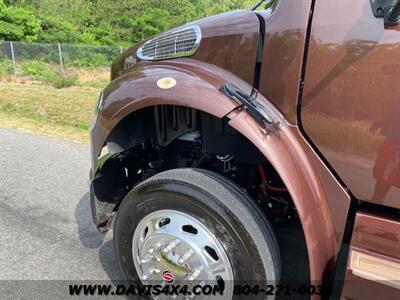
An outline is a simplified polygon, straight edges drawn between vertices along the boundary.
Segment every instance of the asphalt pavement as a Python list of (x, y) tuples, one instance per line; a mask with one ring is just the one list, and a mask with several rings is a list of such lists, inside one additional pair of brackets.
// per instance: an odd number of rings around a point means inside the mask
[(113, 251), (112, 234), (110, 233), (104, 237), (97, 232), (91, 217), (88, 189), (89, 155), (89, 146), (50, 137), (41, 136), (17, 130), (0, 128), (0, 291), (5, 281), (19, 280), (20, 284), (31, 284), (33, 280), (39, 283), (43, 280), (102, 281), (117, 280), (121, 277), (117, 267)]

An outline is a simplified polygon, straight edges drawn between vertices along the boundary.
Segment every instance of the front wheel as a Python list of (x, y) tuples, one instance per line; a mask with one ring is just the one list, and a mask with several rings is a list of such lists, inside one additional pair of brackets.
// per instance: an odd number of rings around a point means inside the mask
[[(176, 169), (157, 174), (138, 185), (125, 197), (117, 214), (114, 229), (114, 244), (118, 263), (125, 280), (136, 283), (165, 286), (169, 284), (192, 287), (198, 285), (219, 286), (223, 291), (223, 299), (238, 299), (242, 296), (235, 291), (235, 285), (264, 286), (268, 284), (276, 284), (280, 275), (280, 261), (277, 243), (271, 226), (252, 199), (236, 185), (222, 176), (208, 171), (195, 169)], [(250, 295), (254, 298), (265, 298), (260, 295)]]

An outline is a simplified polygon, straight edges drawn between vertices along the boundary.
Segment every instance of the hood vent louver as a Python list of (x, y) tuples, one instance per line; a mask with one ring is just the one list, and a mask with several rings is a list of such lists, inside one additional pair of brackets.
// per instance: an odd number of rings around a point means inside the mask
[(159, 60), (190, 56), (194, 54), (200, 45), (201, 37), (201, 30), (199, 26), (195, 25), (174, 30), (161, 34), (146, 42), (137, 50), (137, 57), (142, 60)]

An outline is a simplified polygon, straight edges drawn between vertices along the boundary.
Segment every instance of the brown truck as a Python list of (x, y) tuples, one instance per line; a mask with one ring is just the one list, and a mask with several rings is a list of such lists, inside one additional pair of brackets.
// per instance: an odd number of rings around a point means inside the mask
[(115, 253), (124, 280), (138, 284), (183, 285), (190, 287), (197, 283), (221, 288), (224, 299), (307, 296), (312, 298), (375, 299), (400, 299), (400, 0), (270, 0), (264, 9), (240, 10), (193, 22), (159, 35), (126, 51), (112, 66), (112, 80), (99, 97), (91, 127), (91, 204), (94, 222), (104, 234), (113, 222)]

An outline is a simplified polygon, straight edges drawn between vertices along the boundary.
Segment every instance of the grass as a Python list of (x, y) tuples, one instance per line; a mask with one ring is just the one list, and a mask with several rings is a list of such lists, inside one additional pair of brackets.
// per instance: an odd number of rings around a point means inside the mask
[(27, 118), (11, 116), (7, 114), (0, 111), (0, 127), (8, 128), (12, 128), (20, 130), (27, 131), (42, 135), (56, 137), (81, 143), (88, 143), (89, 137), (87, 131), (77, 130), (78, 129), (62, 126), (50, 126), (46, 123), (40, 122)]
[(67, 67), (62, 77), (58, 66), (35, 60), (19, 61), (17, 68), (19, 73), (18, 77), (13, 76), (13, 68), (10, 60), (0, 60), (0, 127), (16, 128), (47, 135), (54, 136), (86, 143), (89, 139), (88, 134), (89, 124), (93, 108), (101, 89), (105, 87), (109, 81), (109, 68), (85, 68)]
[(104, 69), (88, 70), (84, 70), (82, 69), (73, 71), (77, 74), (78, 81), (80, 86), (98, 88), (96, 89), (101, 89), (103, 88), (109, 83), (110, 79), (110, 73), (109, 68), (102, 68)]
[[(69, 66), (65, 68), (62, 76), (60, 72), (59, 66), (55, 64), (51, 64), (38, 60), (26, 60), (17, 63), (18, 77), (20, 81), (36, 81), (59, 88), (59, 89), (74, 86), (82, 86), (98, 88), (104, 87), (109, 82), (109, 68), (78, 68)], [(10, 60), (0, 60), (0, 80), (4, 81), (5, 80), (13, 77), (13, 67)]]
[(6, 81), (2, 80), (0, 84), (0, 127), (18, 128), (42, 134), (56, 136), (81, 142), (88, 142), (88, 130), (93, 107), (97, 99), (100, 89), (87, 86), (75, 86), (67, 88), (59, 89), (49, 85), (41, 84), (36, 82), (14, 81)]

